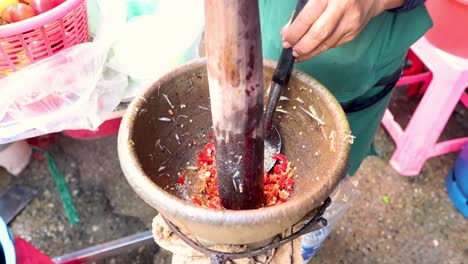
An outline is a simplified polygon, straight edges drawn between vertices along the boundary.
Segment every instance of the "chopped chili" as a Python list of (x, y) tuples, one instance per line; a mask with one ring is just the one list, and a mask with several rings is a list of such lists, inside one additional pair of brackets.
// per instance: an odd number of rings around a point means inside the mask
[(287, 158), (282, 154), (275, 154), (271, 157), (279, 162), (279, 164), (274, 166), (274, 170), (276, 174), (277, 173), (286, 172), (287, 168), (288, 162)]
[(185, 185), (185, 182), (184, 175), (180, 173), (179, 174), (178, 182), (177, 183), (181, 185)]
[(198, 197), (192, 196), (192, 201), (193, 203), (198, 205), (201, 206), (204, 204), (202, 202)]
[[(221, 209), (221, 206), (218, 189), (218, 180), (216, 176), (215, 147), (213, 140), (204, 146), (197, 156), (197, 168), (198, 166), (197, 176), (203, 181), (203, 186), (200, 194), (196, 196), (191, 197), (194, 204), (210, 208)], [(280, 163), (276, 165), (271, 173), (265, 172), (264, 177), (264, 184), (265, 206), (271, 206), (286, 202), (291, 195), (294, 188), (295, 183), (293, 171), (294, 167), (283, 154), (274, 154), (272, 157)], [(182, 174), (179, 175), (179, 183), (184, 180)], [(213, 137), (209, 133), (208, 138)]]

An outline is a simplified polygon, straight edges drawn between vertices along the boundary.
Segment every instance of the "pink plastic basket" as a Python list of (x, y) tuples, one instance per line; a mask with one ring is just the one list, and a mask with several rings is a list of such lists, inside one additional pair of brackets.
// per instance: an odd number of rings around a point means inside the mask
[(64, 49), (77, 44), (88, 41), (88, 24), (87, 17), (86, 0), (68, 0), (60, 5), (46, 12), (31, 18), (15, 23), (0, 26), (0, 79), (35, 62), (48, 57), (59, 52)]

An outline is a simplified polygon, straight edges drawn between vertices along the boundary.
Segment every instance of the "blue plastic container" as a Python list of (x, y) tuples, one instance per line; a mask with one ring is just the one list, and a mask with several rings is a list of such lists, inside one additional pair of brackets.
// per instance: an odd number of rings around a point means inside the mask
[(456, 161), (454, 166), (449, 173), (446, 179), (446, 186), (449, 197), (454, 205), (461, 213), (465, 218), (468, 218), (468, 144), (463, 147)]
[(16, 262), (16, 255), (14, 245), (14, 239), (7, 225), (1, 217), (0, 218), (0, 263), (13, 264), (17, 263)]

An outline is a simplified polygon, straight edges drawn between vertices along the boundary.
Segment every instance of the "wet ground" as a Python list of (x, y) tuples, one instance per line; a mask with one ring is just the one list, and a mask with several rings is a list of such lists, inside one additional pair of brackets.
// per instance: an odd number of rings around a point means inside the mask
[[(455, 159), (455, 153), (430, 159), (419, 177), (402, 177), (392, 170), (387, 162), (395, 146), (384, 130), (380, 128), (376, 140), (376, 146), (381, 156), (367, 159), (355, 177), (360, 183), (360, 195), (346, 215), (324, 244), (311, 263), (468, 263), (468, 220), (455, 210), (446, 194), (445, 178)], [(15, 178), (0, 169), (0, 191), (13, 184), (23, 184), (38, 190), (38, 195), (11, 224), (14, 234), (25, 239), (50, 256), (54, 257), (100, 243), (148, 230), (156, 212), (137, 197), (127, 183), (119, 167), (115, 137), (94, 141), (80, 141), (60, 136), (49, 150), (66, 179), (82, 221), (74, 227), (69, 226), (61, 201), (46, 162), (33, 160), (24, 172)], [(97, 263), (170, 263), (170, 254), (152, 244), (102, 260)], [(468, 112), (463, 108), (458, 106), (442, 138), (449, 138), (468, 135)], [(408, 100), (401, 90), (395, 95), (391, 108), (395, 110), (399, 121), (405, 124), (414, 108), (416, 99)]]

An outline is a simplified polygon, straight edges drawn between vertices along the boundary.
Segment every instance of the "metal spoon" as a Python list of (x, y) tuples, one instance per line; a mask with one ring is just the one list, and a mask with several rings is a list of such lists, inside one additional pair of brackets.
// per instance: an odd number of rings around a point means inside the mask
[[(264, 118), (265, 123), (264, 128), (265, 135), (264, 150), (264, 171), (270, 171), (276, 163), (276, 160), (272, 158), (273, 154), (278, 154), (281, 150), (281, 137), (277, 129), (273, 126), (272, 121), (275, 110), (282, 93), (283, 87), (287, 85), (292, 72), (294, 61), (295, 63), (295, 58), (292, 54), (292, 48), (284, 49), (282, 51), (273, 75), (269, 96), (265, 113)], [(294, 14), (291, 21), (295, 19), (307, 2), (307, 0), (298, 0)]]

